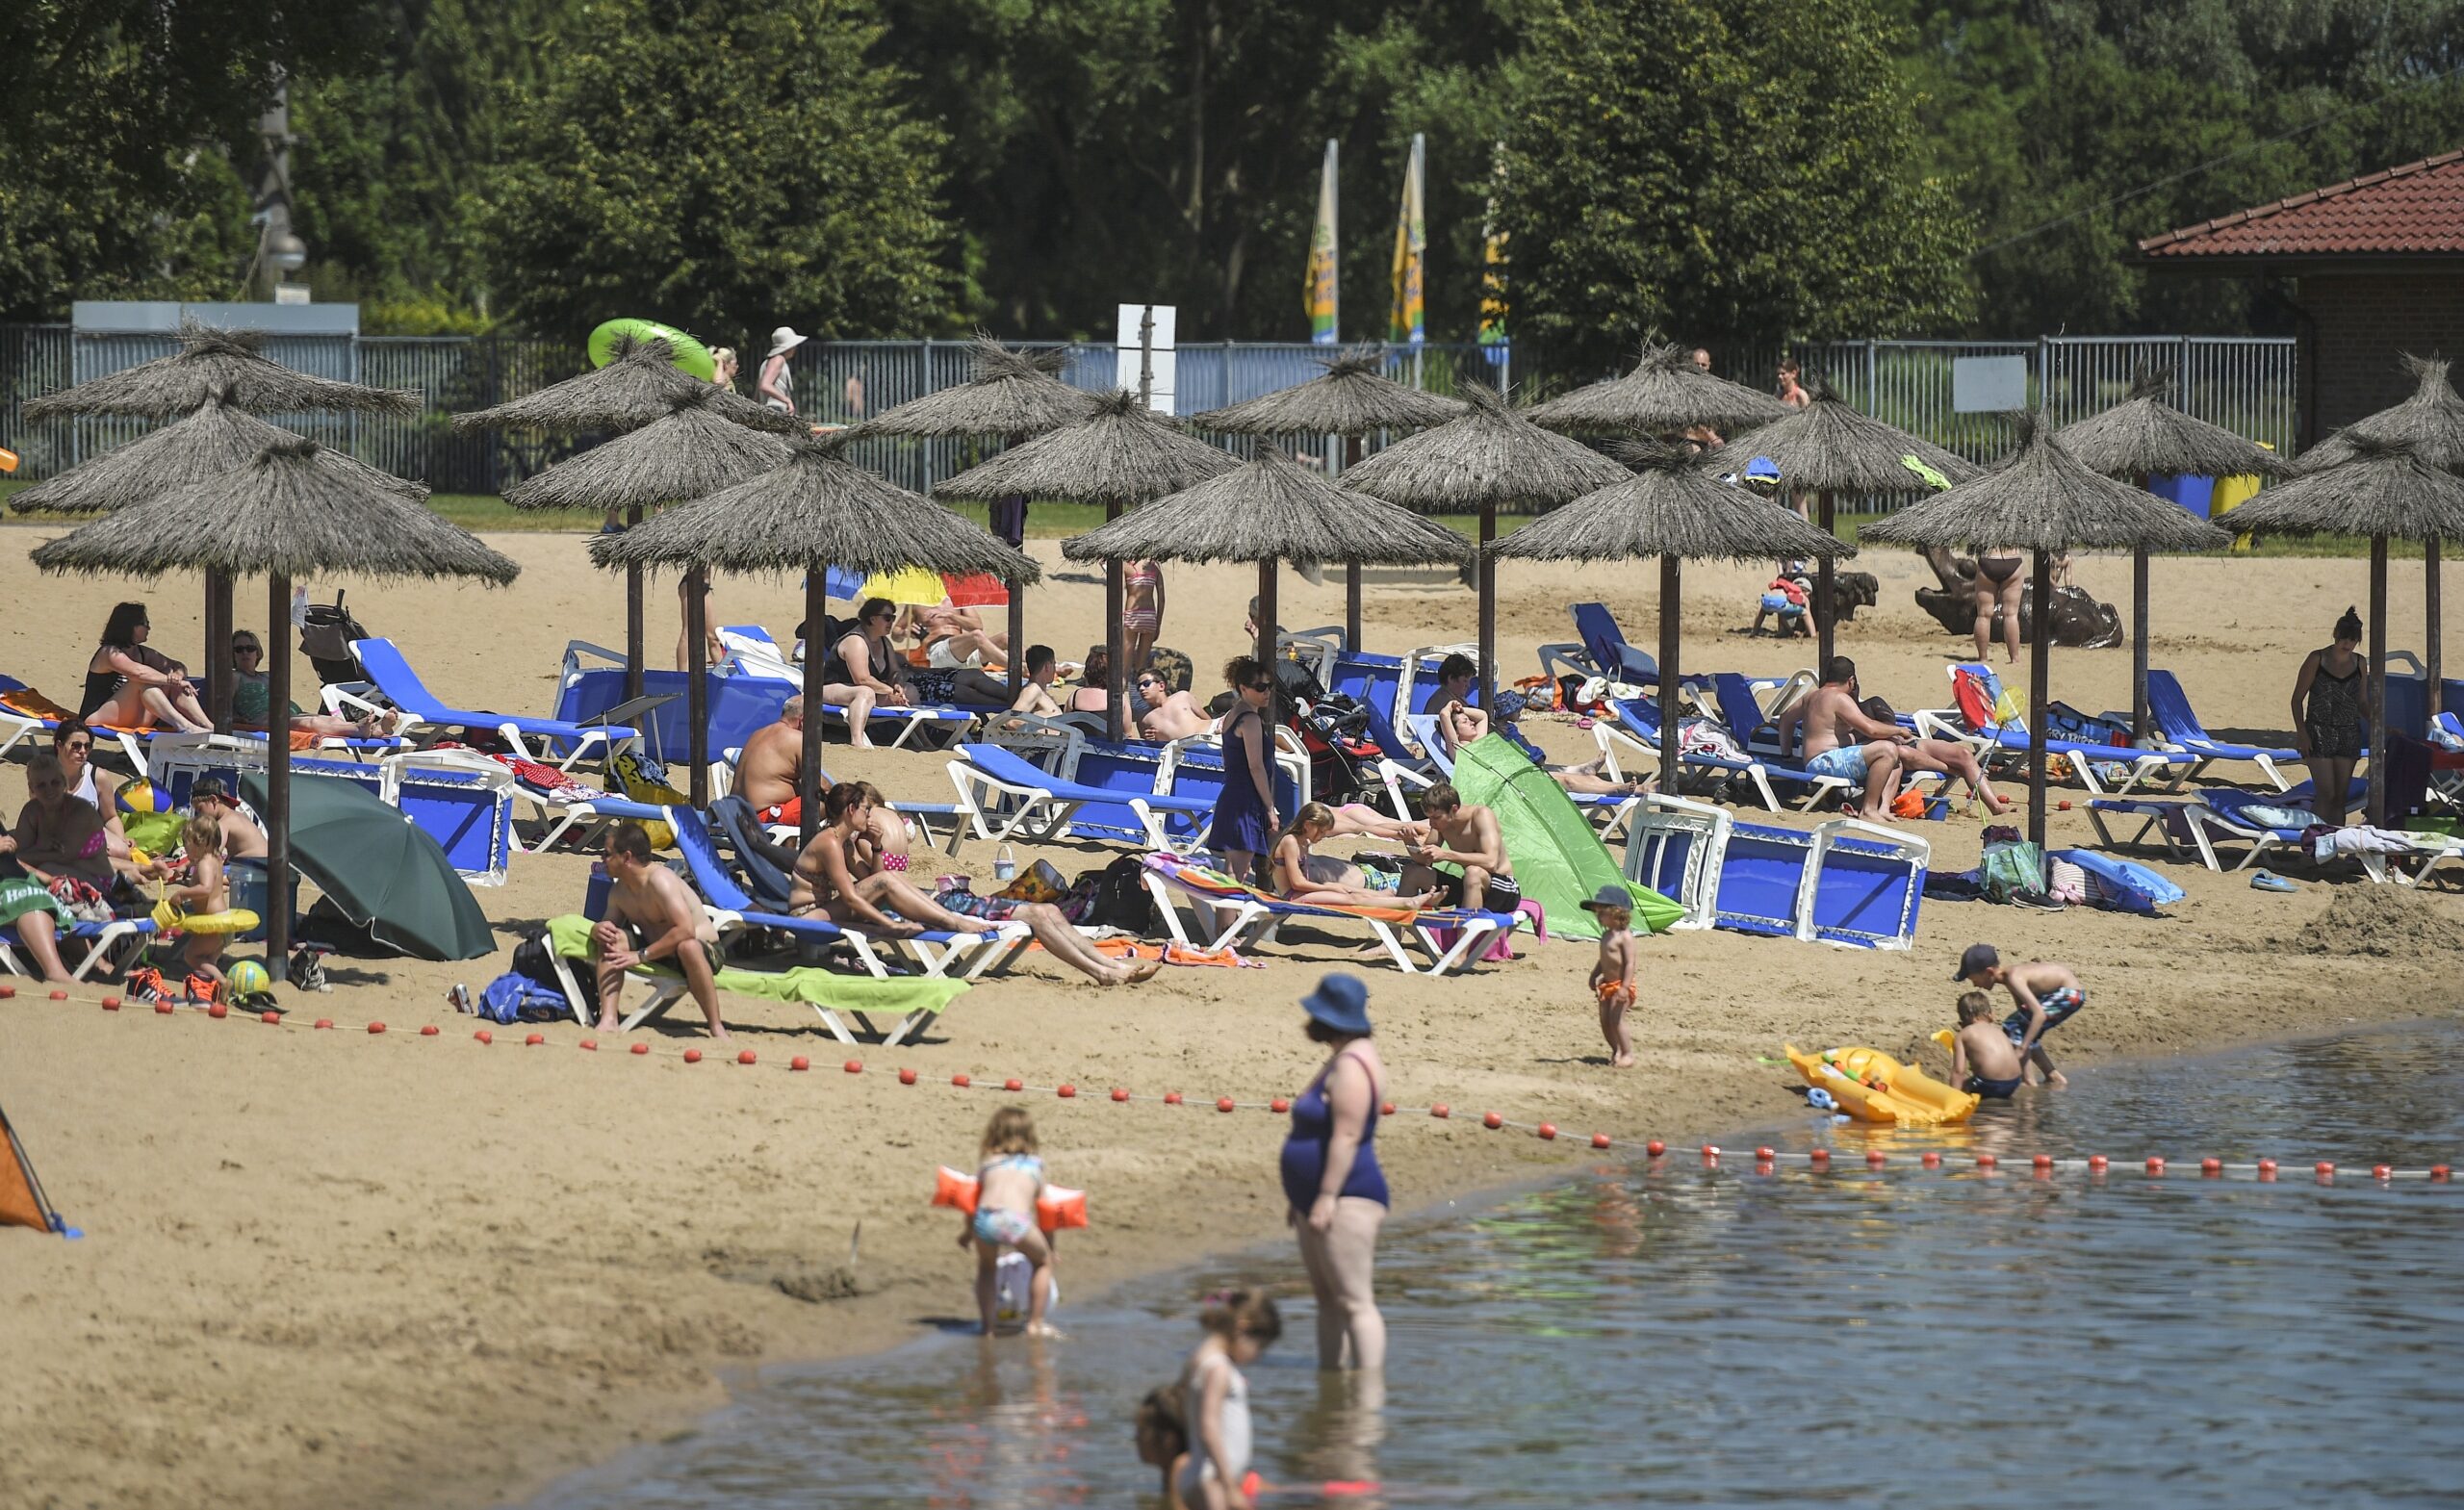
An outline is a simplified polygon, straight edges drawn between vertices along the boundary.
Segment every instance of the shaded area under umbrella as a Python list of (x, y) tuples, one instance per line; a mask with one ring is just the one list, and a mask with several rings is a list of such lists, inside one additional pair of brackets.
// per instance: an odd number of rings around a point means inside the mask
[(2343, 461), (2268, 489), (2232, 511), (2236, 526), (2297, 534), (2336, 533), (2367, 536), (2371, 540), (2369, 636), (2371, 716), (2368, 815), (2374, 827), (2385, 822), (2386, 784), (2382, 773), (2389, 749), (2385, 703), (2385, 630), (2388, 540), (2426, 540), (2464, 537), (2464, 479), (2433, 464), (2411, 443), (2348, 433)]
[[(1118, 390), (1100, 396), (1089, 418), (1013, 448), (934, 486), (935, 498), (984, 502), (1010, 496), (1103, 505), (1109, 525), (1126, 509), (1170, 495), (1239, 467), (1239, 459), (1186, 433), (1178, 423), (1150, 410), (1136, 394)], [(1119, 574), (1116, 566), (1107, 574), (1108, 724), (1113, 738), (1122, 737), (1125, 703)]]
[[(269, 896), (290, 896), (290, 747), (284, 714), (291, 702), (292, 653), (291, 584), (294, 578), (320, 573), (430, 578), (461, 576), (501, 586), (515, 579), (519, 567), (425, 506), (315, 463), (321, 448), (305, 438), (286, 437), (244, 465), (203, 482), (109, 515), (38, 548), (31, 556), (43, 571), (72, 574), (152, 576), (180, 569), (268, 576), (270, 723), (266, 775)], [(291, 922), (286, 906), (270, 908), (267, 968), (276, 980), (287, 972)]]
[(1740, 561), (1811, 555), (1826, 562), (1856, 552), (1786, 507), (1704, 474), (1683, 448), (1646, 442), (1621, 444), (1613, 453), (1635, 468), (1634, 474), (1546, 514), (1484, 549), (1494, 557), (1557, 561), (1627, 560), (1656, 556), (1660, 563), (1659, 608), (1660, 791), (1675, 794), (1680, 771), (1679, 686), (1681, 562), (1685, 559)]
[[(321, 889), (346, 921), (379, 946), (418, 959), (440, 961), (482, 958), (496, 949), (493, 929), (479, 904), (436, 839), (355, 781), (307, 779), (288, 785), (290, 850), (293, 864)], [(251, 771), (241, 776), (242, 796), (262, 811), (271, 805), (267, 774)], [(289, 900), (289, 884), (270, 894), (277, 909)]]
[(2029, 732), (2029, 837), (2040, 847), (2044, 842), (2046, 706), (2050, 646), (2051, 557), (2061, 550), (2080, 549), (2213, 550), (2229, 542), (2229, 536), (2167, 500), (2102, 475), (2071, 456), (2040, 414), (2018, 416), (2015, 452), (1994, 468), (1864, 528), (1864, 540), (1953, 549), (2000, 545), (2030, 551), (2033, 558), (2033, 608)]
[[(2174, 385), (2171, 371), (2141, 371), (2123, 401), (2063, 428), (2056, 436), (2079, 461), (2102, 474), (2148, 488), (2154, 474), (2220, 477), (2247, 474), (2279, 479), (2294, 471), (2286, 459), (2242, 436), (2188, 415), (2165, 400)], [(2148, 733), (2149, 621), (2151, 609), (2148, 550), (2142, 546), (2133, 550), (2133, 736), (2143, 743)]]
[[(1294, 440), (1304, 437), (1334, 436), (1348, 440), (1378, 432), (1407, 432), (1439, 425), (1464, 413), (1464, 403), (1407, 386), (1382, 375), (1382, 358), (1364, 348), (1323, 362), (1321, 376), (1194, 418), (1192, 423), (1212, 432)], [(1346, 565), (1346, 646), (1356, 653), (1362, 635), (1362, 561), (1348, 561)]]
[[(621, 536), (599, 536), (591, 544), (592, 559), (603, 568), (680, 568), (697, 575), (715, 570), (737, 573), (804, 574), (808, 635), (804, 668), (805, 715), (800, 780), (802, 839), (809, 844), (818, 821), (826, 581), (833, 566), (866, 575), (909, 569), (989, 576), (1015, 585), (1038, 579), (1037, 563), (972, 522), (848, 462), (839, 453), (853, 432), (840, 432), (826, 439), (797, 443), (783, 464), (696, 501), (674, 508)], [(692, 726), (695, 806), (706, 806), (706, 729), (698, 717)]]
[(1500, 391), (1472, 382), (1460, 390), (1467, 408), (1461, 417), (1390, 446), (1348, 472), (1343, 485), (1361, 493), (1425, 513), (1471, 512), (1478, 515), (1477, 636), (1483, 706), (1494, 706), (1496, 611), (1495, 556), (1487, 552), (1496, 536), (1496, 514), (1501, 505), (1546, 509), (1626, 480), (1627, 469), (1573, 440), (1542, 428), (1511, 407)]

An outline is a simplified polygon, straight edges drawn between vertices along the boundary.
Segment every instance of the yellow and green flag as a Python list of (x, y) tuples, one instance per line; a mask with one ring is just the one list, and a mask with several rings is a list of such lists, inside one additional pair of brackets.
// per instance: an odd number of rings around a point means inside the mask
[(1333, 345), (1338, 341), (1337, 250), (1337, 197), (1338, 170), (1337, 142), (1330, 139), (1325, 144), (1316, 221), (1311, 240), (1304, 292), (1313, 344)]
[(1483, 346), (1502, 348), (1506, 343), (1506, 234), (1498, 225), (1497, 187), (1504, 175), (1503, 143), (1499, 142), (1493, 156), (1493, 183), (1484, 217), (1484, 246), (1477, 343)]
[(1426, 231), (1424, 214), (1424, 136), (1415, 133), (1407, 162), (1397, 226), (1392, 268), (1392, 298), (1389, 342), (1416, 346), (1425, 342), (1424, 278), (1426, 255)]

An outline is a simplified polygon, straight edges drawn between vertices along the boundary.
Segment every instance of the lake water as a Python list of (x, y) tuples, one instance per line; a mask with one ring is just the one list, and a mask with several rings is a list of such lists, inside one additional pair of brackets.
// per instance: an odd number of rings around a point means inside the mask
[[(556, 1485), (542, 1510), (932, 1505), (966, 1510), (1155, 1503), (1156, 1473), (1136, 1461), (1127, 1419), (1144, 1390), (1174, 1375), (1194, 1338), (1192, 1296), (1230, 1281), (1269, 1281), (1287, 1296), (1285, 1342), (1249, 1371), (1259, 1468), (1277, 1506), (1876, 1503), (1981, 1506), (2329, 1506), (2464, 1501), (2464, 1186), (2371, 1180), (2372, 1163), (2417, 1168), (2464, 1155), (2464, 1025), (2415, 1025), (2210, 1058), (2073, 1071), (2067, 1093), (2031, 1092), (1949, 1133), (1868, 1132), (1812, 1116), (1764, 1136), (1784, 1156), (1771, 1177), (1733, 1155), (1713, 1174), (1691, 1153), (1648, 1165), (1582, 1160), (1545, 1189), (1390, 1224), (1379, 1270), (1393, 1353), (1383, 1394), (1314, 1369), (1306, 1286), (1287, 1246), (1157, 1278), (1057, 1314), (1070, 1340), (1044, 1346), (943, 1335), (863, 1362), (776, 1369), (693, 1434)], [(2198, 1159), (2282, 1160), (2278, 1183), (2201, 1179)], [(2037, 1153), (2114, 1158), (2110, 1175), (2031, 1173)], [(1807, 1174), (1802, 1152), (1819, 1142), (1840, 1150), (1837, 1173)], [(948, 1308), (967, 1311), (966, 1274), (954, 1255)], [(2161, 1182), (2140, 1172), (2151, 1152), (2173, 1161)], [(1942, 1172), (1914, 1166), (1926, 1147), (1946, 1151)], [(1982, 1149), (2003, 1159), (1998, 1176), (1973, 1171)], [(2309, 1165), (2324, 1158), (2342, 1172), (2322, 1188)], [(1867, 1146), (1891, 1153), (1885, 1173), (1864, 1168)]]

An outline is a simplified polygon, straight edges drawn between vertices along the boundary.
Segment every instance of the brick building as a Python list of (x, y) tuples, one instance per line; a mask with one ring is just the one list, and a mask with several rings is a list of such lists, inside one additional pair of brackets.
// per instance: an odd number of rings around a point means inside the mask
[(2294, 311), (2298, 343), (2299, 445), (2305, 448), (2336, 428), (2408, 397), (2415, 384), (2397, 363), (2400, 352), (2464, 359), (2464, 151), (2457, 150), (2143, 240), (2132, 261), (2154, 273), (2254, 278)]

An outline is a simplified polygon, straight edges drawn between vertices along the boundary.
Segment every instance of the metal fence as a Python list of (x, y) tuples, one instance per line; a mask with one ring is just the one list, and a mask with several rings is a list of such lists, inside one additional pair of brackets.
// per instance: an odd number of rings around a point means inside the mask
[[(2065, 424), (2118, 400), (2142, 367), (2172, 368), (2184, 410), (2289, 453), (2297, 442), (2295, 343), (2288, 338), (2051, 337), (2015, 342), (1864, 341), (1712, 349), (1716, 371), (1762, 387), (1784, 353), (1794, 355), (1863, 411), (1981, 462), (2005, 448), (2005, 425), (1997, 416), (1953, 412), (1951, 364), (1962, 356), (2020, 356), (2028, 362), (2028, 400)], [(455, 434), (449, 415), (503, 402), (581, 370), (578, 346), (532, 337), (277, 337), (268, 349), (276, 360), (310, 372), (422, 394), (424, 407), (411, 417), (274, 416), (276, 421), (442, 492), (495, 493), (588, 443), (520, 434)], [(20, 479), (39, 479), (143, 433), (145, 422), (101, 416), (29, 425), (17, 411), (21, 400), (170, 351), (168, 338), (74, 335), (66, 325), (0, 325), (0, 443), (21, 453)], [(818, 422), (854, 423), (969, 375), (964, 341), (807, 342), (790, 360), (803, 410)], [(1180, 346), (1168, 366), (1174, 411), (1186, 415), (1222, 407), (1314, 376), (1328, 348), (1302, 344), (1216, 343)], [(855, 460), (919, 492), (980, 458), (982, 442), (879, 439), (858, 443)], [(1505, 373), (1489, 349), (1466, 344), (1385, 348), (1386, 371), (1397, 379), (1445, 393), (1467, 375), (1493, 381)], [(1025, 343), (1067, 352), (1063, 379), (1091, 391), (1136, 380), (1137, 354), (1103, 344)], [(1510, 373), (1521, 387), (1537, 375), (1522, 366)], [(1245, 453), (1247, 442), (1211, 437)], [(749, 390), (757, 362), (739, 381)]]

